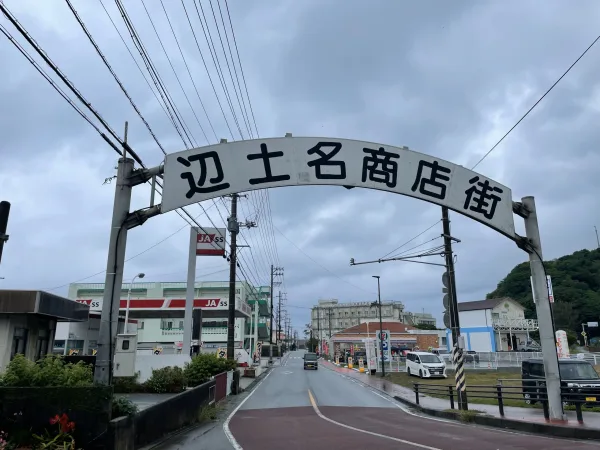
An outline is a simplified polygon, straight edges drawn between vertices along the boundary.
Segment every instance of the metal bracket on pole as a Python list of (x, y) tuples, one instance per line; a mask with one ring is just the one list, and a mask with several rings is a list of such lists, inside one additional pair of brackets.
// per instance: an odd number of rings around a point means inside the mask
[(162, 164), (153, 168), (145, 169), (135, 169), (132, 173), (127, 179), (128, 184), (132, 187), (138, 185), (145, 183), (154, 177), (161, 176), (164, 172), (164, 165)]
[(161, 205), (157, 205), (143, 210), (138, 210), (128, 214), (127, 218), (125, 221), (124, 225), (128, 230), (136, 227), (141, 225), (146, 222), (150, 218), (159, 215), (161, 212)]

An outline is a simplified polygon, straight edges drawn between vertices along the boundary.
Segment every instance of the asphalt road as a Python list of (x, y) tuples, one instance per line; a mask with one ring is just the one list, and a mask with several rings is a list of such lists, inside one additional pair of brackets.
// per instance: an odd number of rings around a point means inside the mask
[(421, 417), (408, 412), (404, 406), (360, 383), (344, 377), (338, 373), (320, 366), (318, 371), (303, 370), (302, 351), (291, 353), (284, 365), (273, 369), (225, 424), (225, 431), (234, 441), (233, 448), (249, 450), (294, 450), (298, 449), (327, 450), (373, 446), (380, 450), (392, 449), (467, 450), (560, 450), (567, 448), (574, 450), (600, 448), (598, 444), (585, 442), (576, 442), (515, 433)]
[(599, 443), (570, 441), (535, 435), (526, 435), (418, 416), (394, 400), (357, 381), (322, 366), (316, 371), (303, 370), (302, 351), (297, 351), (282, 360), (282, 365), (274, 367), (253, 390), (236, 397), (230, 410), (222, 411), (221, 420), (181, 434), (154, 448), (158, 450), (306, 450), (330, 450), (352, 448), (367, 448), (405, 450), (423, 449), (432, 450), (564, 450), (589, 450), (600, 449)]

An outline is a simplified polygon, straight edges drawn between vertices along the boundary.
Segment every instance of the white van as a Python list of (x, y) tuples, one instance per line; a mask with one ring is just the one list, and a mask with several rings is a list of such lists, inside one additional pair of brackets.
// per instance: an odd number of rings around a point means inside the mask
[(406, 359), (407, 375), (417, 375), (421, 378), (442, 377), (447, 379), (446, 367), (442, 359), (437, 355), (427, 352), (408, 352)]

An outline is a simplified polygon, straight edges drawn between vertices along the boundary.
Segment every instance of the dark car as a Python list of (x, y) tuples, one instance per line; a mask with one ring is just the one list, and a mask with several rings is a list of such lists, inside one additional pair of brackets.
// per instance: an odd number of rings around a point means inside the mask
[[(600, 405), (600, 377), (593, 367), (589, 362), (583, 360), (559, 359), (559, 368), (563, 398), (563, 402), (566, 404), (581, 402), (587, 405), (596, 406)], [(543, 399), (543, 391), (546, 385), (544, 366), (542, 359), (533, 359), (522, 362), (522, 378), (523, 396), (526, 403), (533, 404)]]
[(304, 370), (309, 369), (313, 369), (318, 370), (318, 357), (316, 353), (308, 352), (304, 354)]
[(474, 351), (469, 350), (464, 352), (464, 361), (467, 363), (479, 363), (480, 359), (478, 354)]

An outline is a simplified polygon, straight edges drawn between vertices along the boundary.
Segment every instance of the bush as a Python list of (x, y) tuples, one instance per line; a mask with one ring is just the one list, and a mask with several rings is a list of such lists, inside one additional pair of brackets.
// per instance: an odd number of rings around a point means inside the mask
[(82, 362), (75, 364), (65, 364), (63, 360), (58, 356), (47, 356), (36, 363), (28, 360), (22, 355), (18, 354), (14, 358), (9, 364), (5, 372), (2, 377), (2, 385), (9, 387), (66, 387), (89, 386), (93, 385), (93, 374), (91, 366)]
[(152, 370), (152, 375), (145, 383), (146, 388), (150, 391), (156, 393), (175, 393), (182, 392), (186, 386), (186, 379), (184, 375), (184, 371), (179, 367), (170, 367), (166, 367)]
[(223, 358), (219, 358), (214, 354), (200, 354), (193, 357), (190, 363), (187, 363), (184, 372), (188, 386), (194, 387), (204, 383), (209, 380), (212, 376), (235, 369), (237, 366), (237, 361)]
[(140, 393), (146, 391), (146, 386), (138, 381), (139, 375), (139, 371), (135, 376), (131, 377), (113, 377), (113, 387), (115, 393)]
[(130, 400), (124, 397), (116, 397), (112, 399), (112, 419), (118, 418), (118, 417), (135, 415), (139, 410), (138, 406)]

